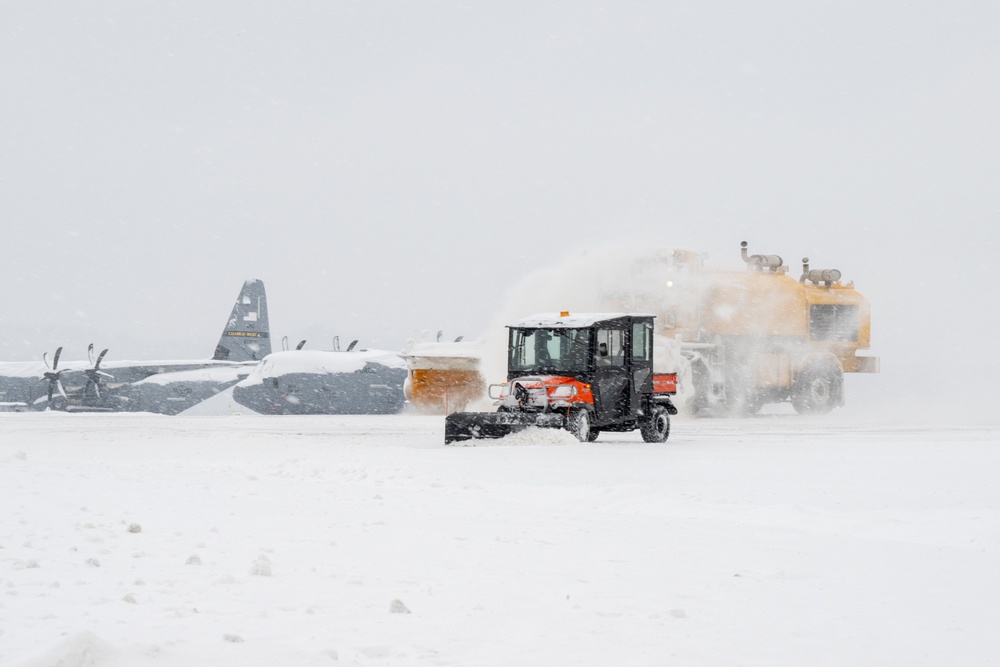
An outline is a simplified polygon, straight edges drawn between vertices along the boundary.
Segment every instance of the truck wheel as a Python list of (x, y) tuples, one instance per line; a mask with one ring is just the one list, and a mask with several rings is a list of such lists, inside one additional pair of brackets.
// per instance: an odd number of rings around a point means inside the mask
[(566, 429), (576, 437), (579, 442), (587, 442), (591, 434), (589, 411), (583, 408), (571, 411), (566, 423)]
[(669, 415), (665, 407), (654, 407), (649, 419), (642, 422), (640, 426), (640, 431), (644, 442), (651, 443), (660, 443), (664, 442), (668, 439), (670, 431), (670, 424)]
[(824, 414), (829, 412), (835, 407), (841, 404), (843, 388), (843, 372), (839, 365), (831, 362), (812, 363), (799, 375), (792, 392), (792, 403), (796, 411), (801, 414)]
[(592, 428), (588, 436), (587, 441), (589, 442), (593, 442), (597, 440), (600, 434), (600, 431)]

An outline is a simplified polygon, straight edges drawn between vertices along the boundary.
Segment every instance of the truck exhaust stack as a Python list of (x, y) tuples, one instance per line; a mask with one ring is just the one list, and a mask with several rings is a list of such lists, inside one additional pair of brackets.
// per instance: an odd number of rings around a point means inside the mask
[(744, 262), (748, 264), (754, 270), (759, 270), (767, 269), (774, 272), (782, 269), (783, 261), (781, 257), (777, 255), (762, 255), (758, 254), (752, 255), (748, 255), (747, 249), (748, 243), (744, 240), (741, 244), (741, 256)]

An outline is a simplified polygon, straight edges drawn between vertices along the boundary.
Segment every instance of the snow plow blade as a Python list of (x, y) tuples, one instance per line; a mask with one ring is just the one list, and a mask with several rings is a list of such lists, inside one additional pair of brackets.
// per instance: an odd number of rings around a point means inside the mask
[(556, 413), (534, 413), (512, 412), (479, 413), (459, 412), (445, 416), (445, 444), (476, 439), (497, 439), (533, 426), (551, 428), (562, 428), (564, 424), (563, 415)]

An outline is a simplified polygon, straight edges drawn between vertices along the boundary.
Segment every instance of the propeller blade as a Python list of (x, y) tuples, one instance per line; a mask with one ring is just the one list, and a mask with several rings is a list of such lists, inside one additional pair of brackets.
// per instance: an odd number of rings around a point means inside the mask
[(45, 364), (46, 368), (50, 369), (51, 371), (51, 367), (48, 362), (47, 352), (43, 352), (43, 361)]
[(60, 394), (63, 398), (68, 400), (68, 397), (62, 385), (60, 380), (56, 379), (55, 383), (58, 390)]
[(88, 359), (93, 366), (94, 361), (93, 360), (93, 355), (94, 345), (95, 344), (91, 343), (88, 346)]
[(92, 386), (93, 387), (96, 387), (96, 383), (92, 380), (88, 378), (88, 381), (84, 387), (83, 395), (85, 399)]
[(55, 352), (53, 361), (52, 370), (56, 370), (58, 366), (59, 359), (63, 348), (59, 347)]
[(104, 377), (114, 380), (114, 376), (106, 372), (102, 371), (97, 371), (97, 374)]
[(339, 351), (340, 347), (339, 340), (339, 334), (338, 336), (334, 336), (332, 343), (333, 347), (331, 348), (336, 351)]
[(99, 369), (101, 363), (103, 359), (109, 350), (106, 347), (99, 355), (95, 364), (94, 365), (94, 370)]
[(99, 389), (99, 383), (95, 383), (94, 385), (94, 389), (96, 397), (100, 400), (101, 396)]
[(348, 346), (346, 351), (352, 351), (355, 347), (359, 341), (355, 338)]
[(48, 404), (50, 408), (52, 403), (52, 398), (54, 389), (53, 382), (50, 382), (48, 386), (47, 394)]
[(296, 347), (296, 350), (301, 350), (305, 344), (307, 340), (303, 339), (304, 340), (300, 341)]

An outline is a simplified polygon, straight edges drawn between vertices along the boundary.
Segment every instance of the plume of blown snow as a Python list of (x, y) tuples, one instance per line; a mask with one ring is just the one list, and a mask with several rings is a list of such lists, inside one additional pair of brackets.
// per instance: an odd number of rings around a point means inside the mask
[[(674, 249), (651, 249), (621, 245), (579, 250), (561, 263), (539, 269), (524, 276), (510, 287), (499, 309), (483, 337), (482, 372), (489, 383), (502, 381), (506, 374), (507, 325), (535, 313), (568, 311), (573, 312), (615, 312), (646, 313), (662, 316), (676, 306), (680, 293), (666, 288), (681, 270), (673, 261)], [(674, 361), (680, 356), (667, 349), (671, 343), (660, 342), (653, 357)], [(664, 371), (675, 369), (657, 368)]]

